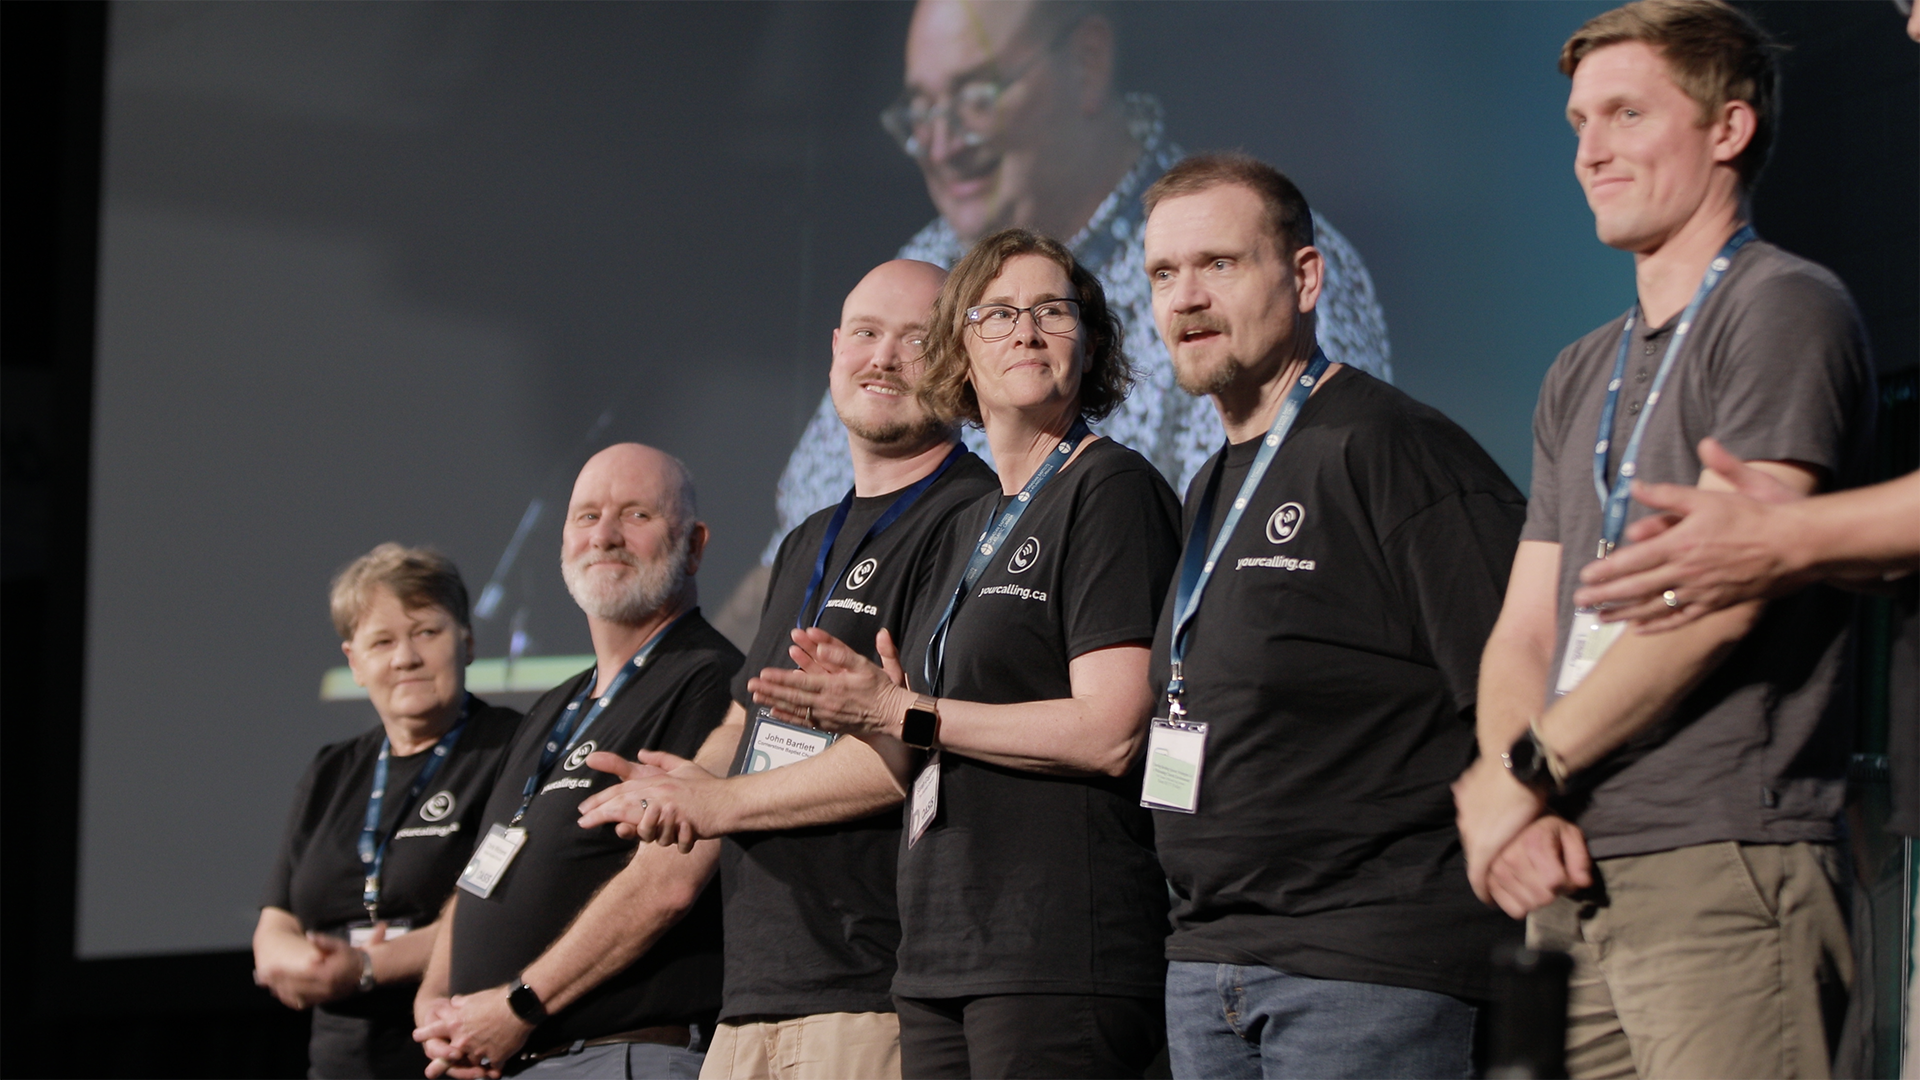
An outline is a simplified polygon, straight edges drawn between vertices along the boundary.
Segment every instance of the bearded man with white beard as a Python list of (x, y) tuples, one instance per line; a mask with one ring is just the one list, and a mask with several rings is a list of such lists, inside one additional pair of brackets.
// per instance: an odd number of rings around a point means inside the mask
[(743, 656), (700, 616), (694, 579), (709, 532), (696, 518), (693, 484), (682, 462), (652, 447), (620, 443), (593, 456), (578, 475), (563, 530), (562, 573), (571, 594), (586, 614), (597, 663), (535, 702), (484, 813), (490, 829), (461, 877), (415, 1003), (416, 1037), (432, 1060), (428, 1077), (697, 1076), (720, 1002), (722, 960), (719, 889), (707, 887), (718, 857), (718, 841), (702, 842), (686, 852), (620, 838), (613, 827), (581, 828), (578, 804), (616, 779), (586, 766), (588, 755), (602, 750), (630, 760), (643, 750), (694, 757), (729, 708), (729, 683)]

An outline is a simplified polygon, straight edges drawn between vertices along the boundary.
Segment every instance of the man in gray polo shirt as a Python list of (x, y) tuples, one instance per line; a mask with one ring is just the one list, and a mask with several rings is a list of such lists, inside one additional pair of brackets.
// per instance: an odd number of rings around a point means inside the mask
[(1844, 286), (1828, 271), (1752, 237), (1746, 194), (1766, 155), (1775, 114), (1772, 46), (1749, 17), (1716, 0), (1642, 0), (1591, 19), (1564, 46), (1559, 66), (1573, 81), (1566, 113), (1579, 138), (1575, 165), (1603, 243), (1635, 254), (1637, 306), (1565, 349), (1547, 376), (1536, 411), (1532, 501), (1502, 611), (1481, 661), (1478, 721), (1481, 758), (1455, 784), (1459, 822), (1475, 892), (1515, 916), (1529, 915), (1529, 941), (1573, 953), (1567, 1060), (1572, 1076), (1824, 1076), (1851, 972), (1834, 839), (1844, 788), (1850, 724), (1839, 702), (1848, 601), (1822, 586), (1774, 601), (1738, 604), (1659, 636), (1624, 633), (1571, 603), (1581, 567), (1622, 540), (1632, 478), (1726, 487), (1695, 455), (1707, 435), (1801, 493), (1850, 481), (1865, 455), (1873, 381), (1860, 322)]

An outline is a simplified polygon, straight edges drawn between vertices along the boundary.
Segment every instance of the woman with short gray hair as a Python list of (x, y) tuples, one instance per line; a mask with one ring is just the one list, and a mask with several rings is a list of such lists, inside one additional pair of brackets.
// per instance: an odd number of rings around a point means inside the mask
[(323, 747), (297, 786), (284, 842), (265, 890), (253, 942), (257, 982), (290, 1008), (314, 1008), (309, 1075), (317, 1077), (420, 1077), (429, 1062), (413, 1039), (413, 997), (437, 932), (436, 917), (477, 841), (483, 810), (521, 716), (515, 710), (487, 705), (465, 691), (465, 670), (474, 655), (467, 591), (454, 564), (438, 552), (386, 543), (359, 558), (335, 576), (331, 592), (331, 613), (355, 681), (366, 688), (380, 723), (356, 738)]

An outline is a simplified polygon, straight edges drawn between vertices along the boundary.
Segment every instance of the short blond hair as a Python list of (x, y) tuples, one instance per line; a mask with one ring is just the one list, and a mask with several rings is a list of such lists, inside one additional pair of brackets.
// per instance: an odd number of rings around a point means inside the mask
[(406, 609), (437, 607), (447, 612), (463, 630), (471, 631), (468, 592), (455, 563), (438, 551), (425, 547), (407, 547), (390, 542), (379, 545), (344, 568), (333, 577), (330, 592), (330, 609), (334, 626), (343, 641), (350, 641), (379, 588), (392, 591)]
[(1783, 50), (1751, 16), (1719, 0), (1638, 0), (1591, 18), (1565, 42), (1559, 56), (1559, 70), (1570, 78), (1584, 58), (1597, 49), (1625, 42), (1641, 42), (1657, 50), (1667, 62), (1674, 82), (1699, 105), (1702, 124), (1710, 123), (1728, 101), (1748, 103), (1755, 115), (1754, 134), (1735, 163), (1743, 186), (1750, 189), (1770, 154), (1778, 112), (1777, 57)]

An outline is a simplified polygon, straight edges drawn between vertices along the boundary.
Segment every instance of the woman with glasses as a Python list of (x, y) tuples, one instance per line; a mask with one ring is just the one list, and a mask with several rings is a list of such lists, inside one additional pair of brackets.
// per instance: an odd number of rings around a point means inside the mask
[(290, 1008), (313, 1008), (310, 1077), (422, 1077), (430, 1062), (412, 1038), (414, 995), (439, 928), (435, 920), (485, 827), (482, 813), (521, 717), (515, 710), (488, 705), (466, 693), (465, 669), (474, 654), (466, 588), (452, 562), (436, 552), (387, 543), (359, 558), (334, 578), (331, 614), (356, 682), (365, 687), (380, 723), (357, 737), (322, 748), (298, 785), (282, 848), (266, 887), (254, 939), (255, 980)]
[(883, 670), (818, 631), (795, 634), (800, 671), (766, 671), (750, 687), (779, 716), (866, 738), (892, 760), (909, 805), (898, 879), (902, 937), (893, 989), (900, 1018), (903, 1074), (913, 1076), (1139, 1076), (1161, 1047), (1167, 898), (1140, 795), (1139, 755), (1153, 701), (1147, 679), (1148, 645), (1178, 557), (1179, 504), (1161, 475), (1139, 454), (1087, 430), (1123, 400), (1132, 377), (1099, 282), (1057, 241), (1011, 228), (983, 239), (955, 268), (936, 302), (920, 394), (935, 414), (984, 426), (1002, 486), (958, 519), (950, 564), (898, 655), (882, 637)]

